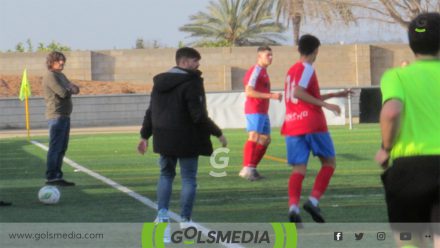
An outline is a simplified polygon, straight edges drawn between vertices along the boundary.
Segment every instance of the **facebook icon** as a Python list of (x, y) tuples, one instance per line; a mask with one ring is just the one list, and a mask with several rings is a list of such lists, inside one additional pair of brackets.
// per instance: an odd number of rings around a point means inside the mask
[(343, 233), (341, 232), (334, 232), (334, 240), (337, 241), (342, 241), (343, 239)]

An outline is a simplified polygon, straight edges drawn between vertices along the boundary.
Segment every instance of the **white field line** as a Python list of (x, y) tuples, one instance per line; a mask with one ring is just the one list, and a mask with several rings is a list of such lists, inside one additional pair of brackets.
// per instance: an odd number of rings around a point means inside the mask
[[(63, 161), (72, 167), (91, 176), (120, 191), (128, 195), (149, 207), (156, 210), (158, 205), (148, 198), (139, 194), (128, 188), (116, 182), (93, 171), (81, 165), (66, 157), (64, 157)], [(193, 221), (192, 225), (202, 232), (206, 237), (211, 230)], [(180, 216), (172, 211), (168, 211), (170, 218), (177, 222), (180, 222)], [(48, 151), (48, 147), (36, 141), (29, 141), (33, 144), (46, 151)], [(226, 247), (237, 248), (245, 248), (237, 244), (220, 243)]]

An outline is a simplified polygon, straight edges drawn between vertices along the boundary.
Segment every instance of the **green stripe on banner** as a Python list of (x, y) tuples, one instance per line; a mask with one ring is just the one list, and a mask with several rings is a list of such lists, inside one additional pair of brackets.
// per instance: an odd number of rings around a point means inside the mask
[(283, 223), (285, 231), (286, 243), (285, 248), (296, 248), (297, 246), (297, 232), (295, 223)]
[(283, 248), (284, 244), (284, 234), (283, 229), (281, 223), (271, 223), (272, 226), (275, 234), (275, 240), (273, 248)]
[(156, 248), (165, 248), (164, 239), (164, 233), (166, 228), (169, 223), (164, 222), (162, 223), (157, 223), (155, 233), (155, 240)]
[(141, 236), (142, 248), (152, 248), (153, 246), (153, 235), (155, 223), (144, 223), (142, 230)]

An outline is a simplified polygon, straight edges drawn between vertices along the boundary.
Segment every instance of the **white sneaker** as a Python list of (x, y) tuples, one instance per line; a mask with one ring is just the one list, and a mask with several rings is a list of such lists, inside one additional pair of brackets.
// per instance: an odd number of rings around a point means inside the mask
[(239, 175), (239, 176), (248, 179), (246, 178), (250, 176), (252, 172), (252, 168), (250, 167), (244, 167), (240, 170)]
[(180, 225), (180, 229), (186, 229), (190, 227), (194, 227), (194, 224), (191, 219), (190, 219), (183, 217), (181, 219)]
[(252, 167), (243, 167), (241, 171), (239, 172), (239, 176), (250, 181), (254, 181), (264, 179), (264, 177), (260, 175), (256, 169)]
[(166, 209), (162, 209), (158, 211), (158, 214), (154, 222), (157, 223), (167, 223), (167, 225), (164, 232), (164, 236), (163, 239), (164, 243), (171, 243), (171, 231), (170, 222), (168, 214), (168, 212)]

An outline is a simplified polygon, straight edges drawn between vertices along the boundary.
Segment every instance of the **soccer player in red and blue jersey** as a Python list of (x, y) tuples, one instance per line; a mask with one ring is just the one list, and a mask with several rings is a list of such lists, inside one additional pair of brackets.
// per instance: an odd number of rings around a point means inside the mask
[(339, 115), (341, 110), (339, 106), (325, 102), (325, 100), (334, 97), (345, 97), (352, 91), (346, 90), (336, 93), (321, 95), (316, 73), (312, 65), (316, 59), (320, 44), (319, 39), (311, 35), (303, 35), (300, 39), (298, 45), (298, 50), (300, 54), (300, 60), (291, 67), (287, 74), (285, 84), (285, 97), (286, 113), (284, 122), (281, 131), (282, 135), (284, 135), (287, 148), (287, 160), (289, 165), (292, 166), (292, 173), (290, 177), (288, 185), (289, 205), (289, 218), (291, 222), (301, 222), (298, 206), (302, 188), (302, 182), (304, 178), (310, 153), (311, 152), (320, 159), (322, 166), (317, 176), (310, 197), (302, 207), (312, 216), (313, 220), (320, 223), (325, 222), (321, 214), (318, 206), (319, 200), (325, 191), (329, 183), (335, 169), (335, 151), (333, 143), (327, 128), (326, 120), (322, 109), (323, 107)]
[(270, 80), (268, 75), (266, 69), (272, 62), (273, 57), (271, 48), (268, 46), (262, 46), (257, 49), (257, 64), (251, 67), (246, 73), (243, 81), (246, 95), (245, 110), (247, 129), (249, 136), (244, 146), (243, 167), (239, 174), (239, 176), (252, 181), (264, 178), (256, 170), (257, 166), (263, 157), (270, 142), (270, 123), (268, 113), (270, 99), (282, 101), (282, 93), (270, 93)]

